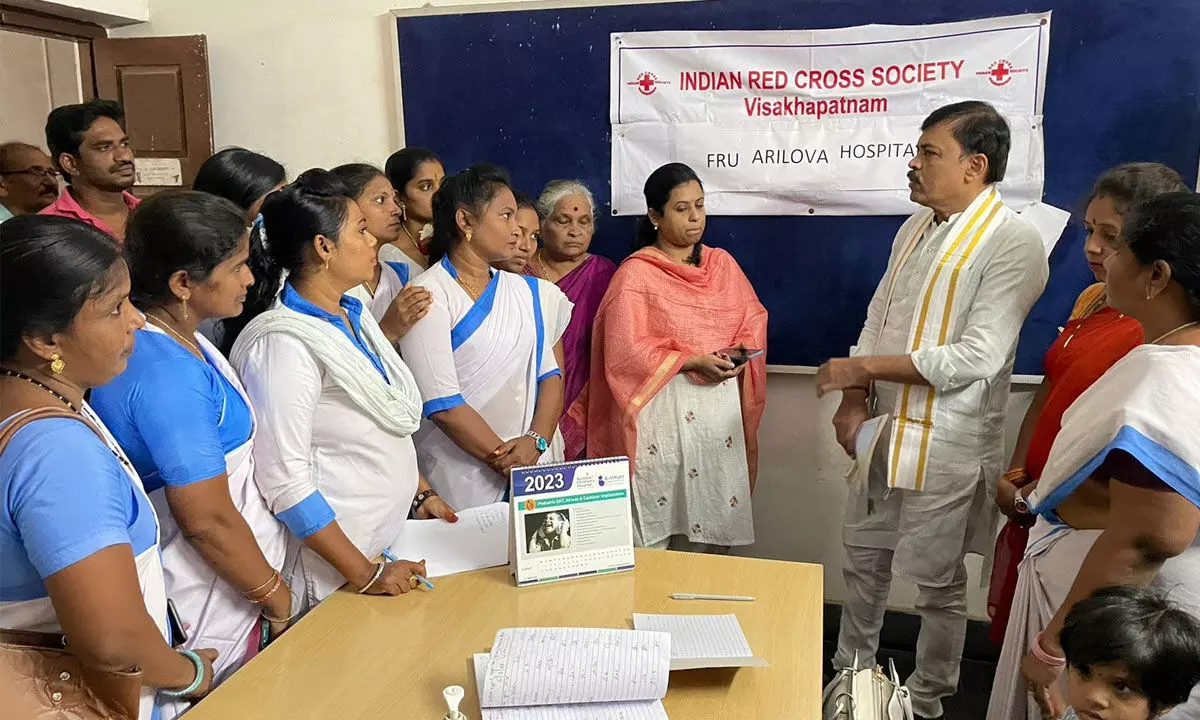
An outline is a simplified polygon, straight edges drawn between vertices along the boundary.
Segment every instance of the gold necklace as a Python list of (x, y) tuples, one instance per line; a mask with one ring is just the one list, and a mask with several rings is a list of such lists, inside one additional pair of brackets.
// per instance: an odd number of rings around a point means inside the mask
[(155, 325), (165, 330), (183, 343), (201, 357), (205, 356), (199, 347), (178, 332), (166, 321), (154, 314), (147, 312), (146, 317), (155, 321)]
[(477, 301), (482, 294), (482, 291), (477, 290), (474, 286), (468, 283), (460, 276), (456, 278), (456, 279), (460, 285), (467, 293), (473, 301)]
[[(1095, 300), (1077, 320), (1075, 327), (1067, 338), (1063, 345), (1064, 350), (1070, 343), (1082, 327), (1084, 322), (1104, 308), (1107, 304), (1107, 296), (1103, 294)], [(1120, 313), (1113, 323), (1124, 319), (1125, 313)]]
[(538, 267), (534, 269), (542, 278), (550, 282), (554, 282), (550, 278), (549, 273), (542, 258), (541, 250), (540, 249), (533, 255)]
[(1179, 326), (1167, 332), (1150, 342), (1150, 344), (1156, 344), (1165, 339), (1189, 328), (1200, 325), (1200, 321), (1193, 321)]
[(402, 229), (419, 256), (427, 257), (427, 253), (422, 248), (422, 246), (418, 239), (413, 237), (412, 233), (408, 230), (407, 225), (403, 220), (401, 224)]

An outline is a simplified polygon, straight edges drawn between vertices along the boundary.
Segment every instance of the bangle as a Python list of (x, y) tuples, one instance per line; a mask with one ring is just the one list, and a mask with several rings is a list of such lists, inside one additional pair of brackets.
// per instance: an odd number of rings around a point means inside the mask
[(292, 612), (287, 618), (276, 618), (264, 612), (259, 615), (264, 619), (265, 619), (273, 623), (289, 623), (296, 618), (299, 613), (297, 612)]
[(1025, 467), (1020, 467), (1011, 469), (1004, 473), (1003, 478), (1006, 481), (1012, 482), (1018, 480), (1028, 477)]
[(385, 569), (386, 563), (382, 562), (376, 564), (375, 571), (370, 581), (359, 590), (358, 589), (358, 594), (365, 594), (379, 579)]
[(272, 570), (272, 573), (268, 580), (263, 583), (259, 586), (251, 590), (245, 591), (241, 594), (248, 598), (257, 594), (278, 578), (279, 574), (276, 570)]
[(1038, 633), (1031, 647), (1031, 652), (1036, 659), (1045, 664), (1051, 667), (1064, 667), (1066, 664), (1066, 658), (1053, 655), (1046, 651), (1042, 645), (1042, 639), (1043, 633)]
[(193, 664), (196, 672), (195, 677), (191, 684), (182, 690), (170, 690), (160, 689), (159, 692), (164, 695), (171, 697), (182, 697), (190, 695), (198, 690), (203, 683), (205, 671), (204, 663), (198, 654), (190, 650), (185, 649), (176, 651), (181, 655), (187, 657)]
[(417, 494), (412, 503), (412, 511), (413, 513), (417, 512), (430, 497), (438, 495), (434, 489), (430, 488)]
[(282, 578), (280, 573), (276, 572), (275, 580), (274, 584), (267, 593), (257, 598), (248, 598), (252, 603), (257, 605), (265, 603), (269, 598), (272, 595), (282, 586)]

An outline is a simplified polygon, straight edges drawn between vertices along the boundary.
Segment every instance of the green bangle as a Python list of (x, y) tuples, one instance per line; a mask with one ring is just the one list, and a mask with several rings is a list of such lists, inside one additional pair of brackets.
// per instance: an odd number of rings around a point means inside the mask
[(196, 673), (195, 678), (189, 686), (181, 690), (170, 690), (160, 689), (159, 692), (164, 695), (171, 697), (183, 697), (191, 694), (197, 691), (203, 683), (204, 677), (204, 665), (203, 661), (198, 654), (190, 650), (183, 649), (176, 652), (186, 657), (193, 663)]

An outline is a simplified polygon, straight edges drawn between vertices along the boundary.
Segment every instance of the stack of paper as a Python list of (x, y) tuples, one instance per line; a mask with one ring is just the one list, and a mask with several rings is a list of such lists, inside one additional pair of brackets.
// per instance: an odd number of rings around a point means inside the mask
[(505, 502), (459, 511), (457, 523), (449, 523), (439, 519), (406, 521), (400, 533), (389, 547), (393, 555), (415, 561), (425, 559), (428, 577), (433, 578), (474, 570), (508, 564), (510, 506)]
[(483, 720), (667, 720), (661, 700), (666, 694), (671, 662), (671, 637), (666, 633), (607, 629), (567, 628), (518, 628), (498, 631), (490, 654), (475, 654), (474, 661)]
[(635, 614), (633, 618), (635, 630), (666, 632), (671, 636), (671, 670), (730, 667), (764, 667), (768, 665), (766, 661), (754, 655), (735, 615), (677, 615)]

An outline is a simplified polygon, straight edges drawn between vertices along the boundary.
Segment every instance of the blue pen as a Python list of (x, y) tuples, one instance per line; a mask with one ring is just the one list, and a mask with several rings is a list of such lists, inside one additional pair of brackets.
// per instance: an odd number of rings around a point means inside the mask
[[(386, 548), (382, 550), (381, 555), (389, 562), (397, 562), (398, 558), (390, 551), (390, 548)], [(431, 590), (435, 589), (434, 585), (427, 579), (414, 573), (414, 577), (422, 584)]]

